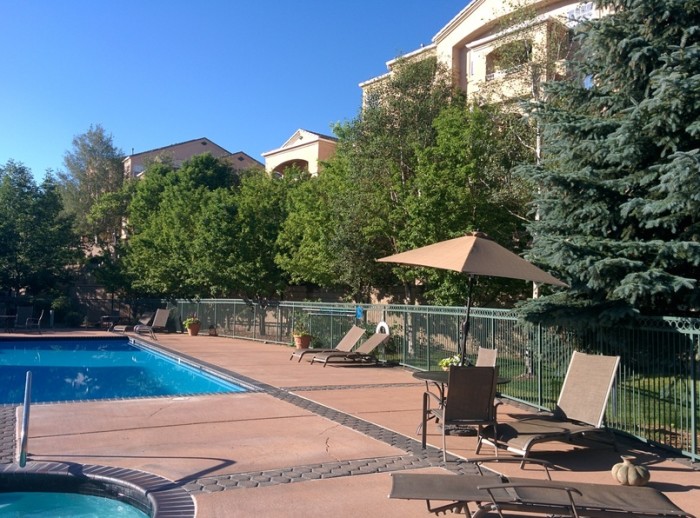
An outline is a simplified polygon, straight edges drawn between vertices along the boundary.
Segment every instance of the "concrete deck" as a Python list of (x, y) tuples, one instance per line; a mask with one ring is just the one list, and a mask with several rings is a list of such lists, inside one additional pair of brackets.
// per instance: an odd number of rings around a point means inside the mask
[[(158, 345), (230, 371), (263, 387), (265, 391), (225, 395), (37, 405), (32, 406), (29, 446), (29, 463), (68, 462), (142, 470), (171, 480), (194, 496), (198, 517), (320, 517), (357, 515), (391, 517), (428, 516), (424, 502), (389, 500), (390, 472), (409, 469), (424, 472), (474, 472), (473, 465), (460, 459), (474, 458), (475, 438), (448, 436), (449, 461), (445, 466), (438, 448), (421, 449), (416, 429), (420, 420), (421, 396), (425, 386), (400, 367), (312, 365), (289, 360), (291, 347), (221, 337), (158, 334)], [(621, 443), (626, 450), (617, 453), (606, 447), (578, 448), (554, 442), (537, 446), (535, 456), (553, 462), (557, 467), (552, 479), (616, 484), (609, 472), (621, 454), (635, 455), (652, 472), (650, 486), (662, 491), (683, 510), (700, 517), (700, 472), (687, 461), (676, 460), (636, 442)], [(533, 468), (520, 471), (518, 464), (499, 464), (493, 468), (508, 474), (542, 479), (542, 473)], [(428, 442), (435, 447), (442, 442), (436, 425), (429, 423)], [(524, 410), (506, 404), (499, 409), (500, 421)], [(481, 457), (493, 456), (492, 448), (483, 447)], [(106, 334), (86, 331), (79, 334)]]

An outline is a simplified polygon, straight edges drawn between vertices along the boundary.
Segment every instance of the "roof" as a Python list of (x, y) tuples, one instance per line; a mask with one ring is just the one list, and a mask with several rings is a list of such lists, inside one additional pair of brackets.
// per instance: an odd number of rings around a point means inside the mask
[(181, 142), (162, 147), (131, 154), (124, 159), (136, 157), (143, 155), (157, 153), (176, 147), (195, 142), (200, 141), (217, 146), (230, 155), (234, 154), (229, 151), (215, 143), (206, 137), (203, 137)]

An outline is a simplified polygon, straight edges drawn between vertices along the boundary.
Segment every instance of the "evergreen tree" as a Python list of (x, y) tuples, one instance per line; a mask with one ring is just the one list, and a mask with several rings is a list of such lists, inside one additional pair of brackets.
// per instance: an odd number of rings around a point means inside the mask
[(20, 294), (34, 295), (60, 291), (70, 278), (69, 266), (77, 262), (77, 240), (71, 230), (71, 221), (60, 214), (63, 209), (54, 178), (49, 174), (40, 186), (36, 185), (30, 171), (22, 164), (11, 161), (0, 167), (0, 260), (0, 290)]
[(599, 0), (598, 5), (610, 13), (604, 17), (581, 24), (578, 58), (571, 63), (571, 79), (546, 85), (546, 100), (534, 110), (545, 127), (543, 164), (522, 171), (534, 183), (540, 219), (532, 224), (534, 242), (529, 258), (568, 282), (572, 288), (544, 297), (524, 307), (525, 315), (534, 319), (598, 319), (606, 323), (636, 312), (670, 315), (696, 315), (700, 305), (698, 282), (700, 274), (700, 93), (700, 4), (695, 0)]

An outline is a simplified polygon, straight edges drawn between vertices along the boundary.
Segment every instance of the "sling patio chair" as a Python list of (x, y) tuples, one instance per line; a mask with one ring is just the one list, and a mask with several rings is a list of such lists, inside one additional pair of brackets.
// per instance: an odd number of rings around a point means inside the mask
[(324, 367), (329, 363), (356, 362), (363, 362), (372, 361), (376, 363), (376, 359), (371, 353), (390, 338), (390, 334), (377, 332), (371, 336), (356, 349), (348, 352), (334, 351), (317, 354), (311, 359), (311, 364), (316, 362), (323, 363)]
[(526, 478), (507, 477), (497, 474), (472, 475), (393, 473), (389, 498), (415, 500), (425, 500), (429, 512), (437, 515), (448, 511), (463, 512), (470, 517), (492, 516), (493, 511), (503, 518), (503, 512), (531, 513), (527, 515), (565, 516), (599, 518), (640, 517), (694, 517), (678, 507), (662, 493), (655, 488), (572, 482), (564, 482)]
[(334, 348), (303, 349), (299, 349), (293, 352), (290, 358), (298, 357), (298, 361), (299, 363), (306, 354), (314, 353), (316, 354), (332, 352), (350, 352), (364, 334), (365, 330), (357, 325), (353, 325), (347, 333), (343, 337)]
[(150, 325), (137, 325), (133, 328), (135, 333), (145, 333), (150, 335), (154, 340), (158, 340), (154, 332), (165, 330), (169, 316), (171, 310), (165, 309), (157, 309), (153, 321)]
[(577, 439), (593, 437), (611, 444), (617, 450), (614, 434), (604, 425), (605, 411), (619, 365), (620, 357), (582, 353), (574, 351), (560, 393), (556, 407), (551, 414), (520, 416), (514, 421), (502, 422), (493, 430), (487, 430), (484, 442), (499, 446), (504, 446), (508, 451), (521, 455), (523, 459), (529, 455), (533, 446), (539, 443), (553, 441), (573, 442)]
[(34, 312), (32, 306), (18, 306), (16, 312), (14, 326), (15, 329), (28, 329), (32, 321)]
[[(447, 396), (442, 400), (431, 391), (426, 390), (423, 395), (422, 418), (421, 428), (422, 432), (422, 448), (426, 449), (427, 435), (427, 421), (434, 417), (441, 425), (443, 461), (446, 461), (446, 429), (450, 426), (472, 426), (476, 427), (477, 442), (476, 453), (479, 453), (483, 440), (483, 434), (485, 427), (497, 427), (497, 407), (500, 402), (495, 403), (495, 398), (498, 375), (498, 367), (451, 366), (449, 371)], [(431, 399), (436, 400), (437, 406), (431, 409), (430, 403)], [(497, 455), (499, 450), (494, 445)]]
[(41, 334), (41, 324), (45, 312), (42, 308), (39, 317), (34, 318), (34, 317), (27, 318), (25, 326), (27, 330), (36, 329), (39, 334)]

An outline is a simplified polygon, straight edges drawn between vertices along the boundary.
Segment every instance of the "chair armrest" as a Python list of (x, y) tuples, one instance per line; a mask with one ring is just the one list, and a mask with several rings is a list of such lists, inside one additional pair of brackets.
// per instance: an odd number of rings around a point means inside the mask
[(484, 474), (481, 468), (482, 463), (486, 462), (507, 463), (530, 463), (540, 465), (544, 468), (547, 479), (551, 481), (550, 469), (554, 470), (554, 465), (549, 461), (528, 457), (524, 458), (516, 457), (481, 457), (477, 458), (468, 458), (464, 461), (475, 464), (480, 474)]
[(433, 399), (438, 405), (438, 406), (442, 406), (443, 402), (439, 396), (428, 390), (427, 389), (424, 393), (424, 397), (428, 397)]

